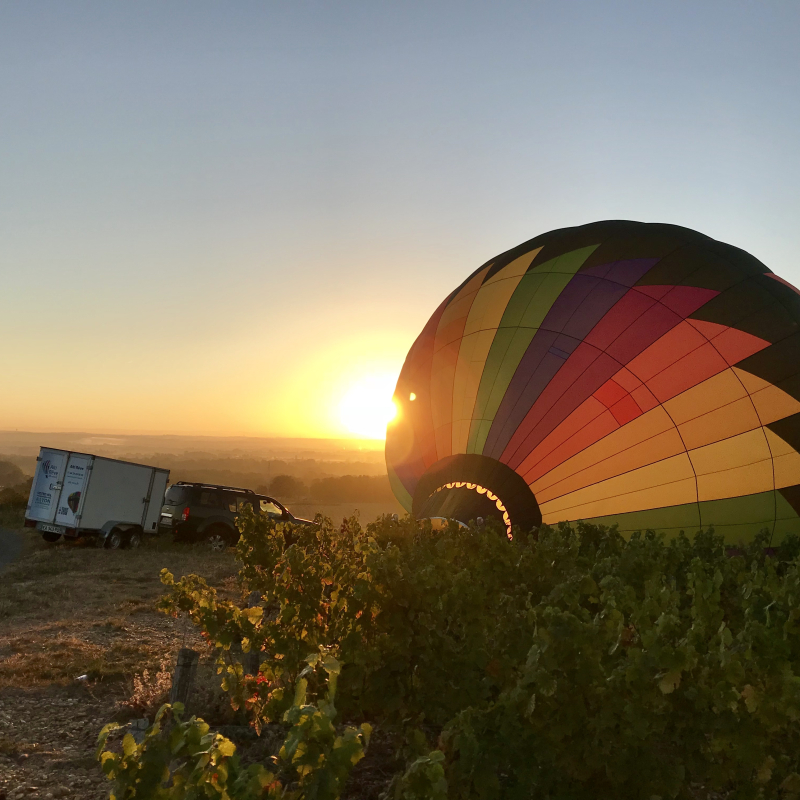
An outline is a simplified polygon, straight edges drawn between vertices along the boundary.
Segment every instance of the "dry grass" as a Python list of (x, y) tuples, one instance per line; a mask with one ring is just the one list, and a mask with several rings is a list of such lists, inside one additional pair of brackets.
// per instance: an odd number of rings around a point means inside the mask
[(168, 701), (172, 683), (172, 665), (169, 659), (163, 658), (158, 671), (144, 670), (141, 675), (135, 675), (132, 681), (132, 691), (129, 697), (122, 702), (121, 706), (139, 717), (152, 718), (155, 713), (162, 705)]
[[(236, 564), (231, 553), (213, 554), (202, 545), (190, 546), (152, 538), (137, 550), (109, 551), (84, 542), (63, 541), (48, 545), (35, 530), (21, 528), (22, 514), (0, 509), (0, 527), (18, 530), (23, 542), (22, 555), (0, 575), (0, 688), (23, 689), (72, 684), (78, 676), (87, 675), (90, 682), (116, 683), (116, 691), (133, 700), (161, 670), (165, 659), (174, 664), (174, 654), (183, 644), (205, 650), (196, 630), (184, 620), (170, 619), (154, 609), (163, 589), (158, 577), (164, 566), (177, 576), (197, 572), (225, 593), (236, 592)], [(319, 511), (338, 519), (356, 512), (356, 505), (297, 506), (298, 515), (312, 517)], [(394, 509), (384, 504), (361, 504), (360, 518), (365, 523)], [(204, 701), (222, 710), (223, 701), (213, 687)], [(209, 684), (218, 685), (218, 679), (208, 675)], [(134, 679), (141, 681), (138, 691)]]
[[(111, 551), (74, 541), (46, 544), (34, 530), (20, 528), (21, 515), (0, 515), (0, 526), (17, 529), (23, 541), (22, 555), (0, 573), (0, 689), (29, 689), (73, 685), (78, 676), (87, 675), (90, 683), (107, 685), (123, 703), (127, 699), (137, 706), (137, 694), (147, 693), (144, 686), (163, 670), (163, 663), (174, 664), (174, 657), (180, 646), (192, 646), (204, 653), (205, 647), (195, 628), (184, 620), (170, 619), (154, 609), (163, 591), (158, 575), (164, 566), (177, 576), (197, 572), (225, 593), (236, 593), (236, 564), (232, 553), (214, 554), (201, 545), (188, 546), (157, 539), (148, 540), (140, 549)], [(223, 712), (224, 698), (217, 698), (218, 678), (209, 674), (208, 681), (211, 686), (203, 700)], [(338, 517), (353, 513), (353, 506), (303, 508), (310, 517), (318, 511)], [(364, 507), (360, 518), (365, 522), (390, 509)], [(152, 689), (162, 697), (164, 687)], [(198, 689), (206, 682), (198, 679)]]
[[(94, 757), (98, 731), (113, 718), (151, 717), (168, 692), (177, 649), (188, 645), (203, 653), (207, 650), (192, 624), (160, 614), (154, 608), (163, 591), (158, 575), (164, 566), (177, 575), (197, 572), (228, 593), (235, 591), (235, 562), (231, 553), (214, 554), (205, 549), (153, 540), (138, 550), (108, 551), (71, 542), (48, 545), (34, 531), (22, 529), (23, 548), (19, 559), (0, 571), (0, 798), (24, 787), (38, 787), (24, 795), (32, 797), (63, 796), (62, 786), (70, 787), (68, 797), (96, 800), (108, 797), (108, 788)], [(228, 722), (233, 713), (206, 656), (201, 661), (193, 709)], [(0, 520), (4, 528), (18, 528), (20, 519)]]
[(183, 621), (170, 619), (154, 610), (163, 589), (158, 576), (164, 566), (177, 575), (195, 572), (203, 575), (213, 584), (232, 587), (236, 567), (232, 554), (213, 554), (201, 547), (189, 547), (153, 540), (138, 550), (109, 551), (73, 542), (48, 545), (34, 532), (26, 531), (22, 557), (4, 570), (0, 587), (0, 687), (29, 688), (35, 686), (70, 683), (84, 673), (92, 680), (132, 680), (135, 675), (159, 670), (160, 665), (190, 638), (194, 644), (196, 632)]

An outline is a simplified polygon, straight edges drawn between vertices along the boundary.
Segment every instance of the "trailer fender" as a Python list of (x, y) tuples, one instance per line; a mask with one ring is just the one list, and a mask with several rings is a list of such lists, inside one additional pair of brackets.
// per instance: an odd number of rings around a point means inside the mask
[[(116, 543), (113, 549), (123, 546), (132, 539), (135, 540), (137, 546), (141, 539), (142, 530), (141, 526), (127, 522), (115, 520), (111, 520), (106, 522), (98, 532), (98, 538), (103, 545), (107, 547), (111, 546), (112, 542)], [(122, 535), (122, 540), (117, 540), (116, 537), (111, 538), (113, 533), (118, 533)]]

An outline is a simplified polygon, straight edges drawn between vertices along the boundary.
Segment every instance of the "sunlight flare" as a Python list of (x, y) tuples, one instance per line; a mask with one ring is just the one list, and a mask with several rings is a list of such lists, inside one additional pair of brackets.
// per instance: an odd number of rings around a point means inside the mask
[(387, 424), (396, 416), (397, 410), (392, 398), (397, 378), (392, 374), (367, 376), (354, 384), (347, 390), (339, 405), (340, 421), (350, 433), (367, 438), (385, 439)]

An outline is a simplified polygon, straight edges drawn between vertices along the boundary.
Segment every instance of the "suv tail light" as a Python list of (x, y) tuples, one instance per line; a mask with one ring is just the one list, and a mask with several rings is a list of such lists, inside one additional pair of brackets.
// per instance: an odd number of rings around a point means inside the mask
[(181, 519), (185, 522), (189, 519), (190, 513), (190, 507), (185, 507), (182, 512)]

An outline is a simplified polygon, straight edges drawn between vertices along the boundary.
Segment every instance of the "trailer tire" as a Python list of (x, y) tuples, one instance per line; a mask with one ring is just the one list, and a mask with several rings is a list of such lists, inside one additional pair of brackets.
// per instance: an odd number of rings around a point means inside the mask
[(127, 541), (127, 547), (133, 549), (137, 549), (141, 545), (142, 537), (141, 533), (137, 530), (133, 530), (130, 534)]
[(114, 550), (121, 549), (124, 543), (124, 536), (122, 531), (115, 527), (106, 537), (104, 547), (107, 549)]
[(42, 537), (44, 541), (50, 543), (54, 543), (61, 539), (61, 534), (49, 532), (42, 532)]

